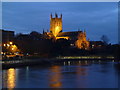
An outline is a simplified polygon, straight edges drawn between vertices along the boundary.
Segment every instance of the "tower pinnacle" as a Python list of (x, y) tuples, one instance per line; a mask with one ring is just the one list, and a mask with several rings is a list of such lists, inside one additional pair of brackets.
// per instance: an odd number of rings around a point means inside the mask
[(62, 13), (60, 17), (61, 19), (62, 17)]
[(55, 37), (60, 33), (58, 32), (62, 32), (62, 15), (58, 18), (57, 12), (56, 14), (55, 12), (55, 17), (50, 19), (50, 32), (52, 32), (52, 33)]
[(51, 12), (50, 18), (52, 18), (52, 14)]
[(58, 16), (55, 12), (55, 16), (57, 19)]

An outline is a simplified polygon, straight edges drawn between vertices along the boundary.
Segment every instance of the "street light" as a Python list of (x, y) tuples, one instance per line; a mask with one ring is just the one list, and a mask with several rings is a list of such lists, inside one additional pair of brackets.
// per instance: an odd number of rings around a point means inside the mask
[(11, 46), (13, 43), (14, 42), (10, 42)]
[(7, 44), (8, 47), (11, 45)]
[(11, 49), (14, 50), (14, 48)]
[(7, 44), (3, 44), (4, 48), (6, 45)]

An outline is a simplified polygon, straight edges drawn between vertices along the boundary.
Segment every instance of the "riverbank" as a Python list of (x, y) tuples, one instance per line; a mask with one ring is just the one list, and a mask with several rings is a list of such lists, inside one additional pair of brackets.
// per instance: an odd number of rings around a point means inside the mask
[(54, 64), (67, 62), (70, 61), (85, 61), (89, 62), (94, 61), (100, 61), (98, 62), (105, 61), (110, 61), (119, 62), (120, 60), (115, 58), (111, 56), (106, 57), (96, 56), (63, 56), (65, 57), (61, 56), (63, 57), (49, 58), (31, 58), (33, 57), (29, 58), (31, 57), (27, 58), (20, 59), (8, 60), (2, 60), (0, 63), (2, 63), (3, 70), (4, 68), (19, 67), (25, 66), (36, 65), (43, 66), (50, 65)]

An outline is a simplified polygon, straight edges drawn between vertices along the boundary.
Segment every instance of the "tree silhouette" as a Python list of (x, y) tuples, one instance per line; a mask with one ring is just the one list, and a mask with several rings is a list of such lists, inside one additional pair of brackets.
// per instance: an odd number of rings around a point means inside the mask
[(108, 44), (109, 40), (109, 39), (106, 35), (102, 35), (101, 40), (106, 44)]

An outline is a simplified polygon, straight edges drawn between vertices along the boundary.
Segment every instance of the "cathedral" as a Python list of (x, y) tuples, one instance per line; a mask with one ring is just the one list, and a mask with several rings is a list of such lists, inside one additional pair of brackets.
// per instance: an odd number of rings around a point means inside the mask
[(50, 16), (50, 32), (46, 32), (47, 37), (50, 39), (52, 38), (56, 40), (59, 39), (66, 39), (71, 41), (71, 45), (73, 45), (77, 47), (77, 48), (84, 49), (88, 49), (89, 47), (89, 42), (86, 38), (86, 32), (85, 31), (81, 31), (77, 30), (79, 31), (64, 32), (63, 33), (62, 26), (63, 28), (62, 23), (62, 13), (59, 18), (58, 16), (55, 12), (55, 17), (53, 17), (52, 13)]

